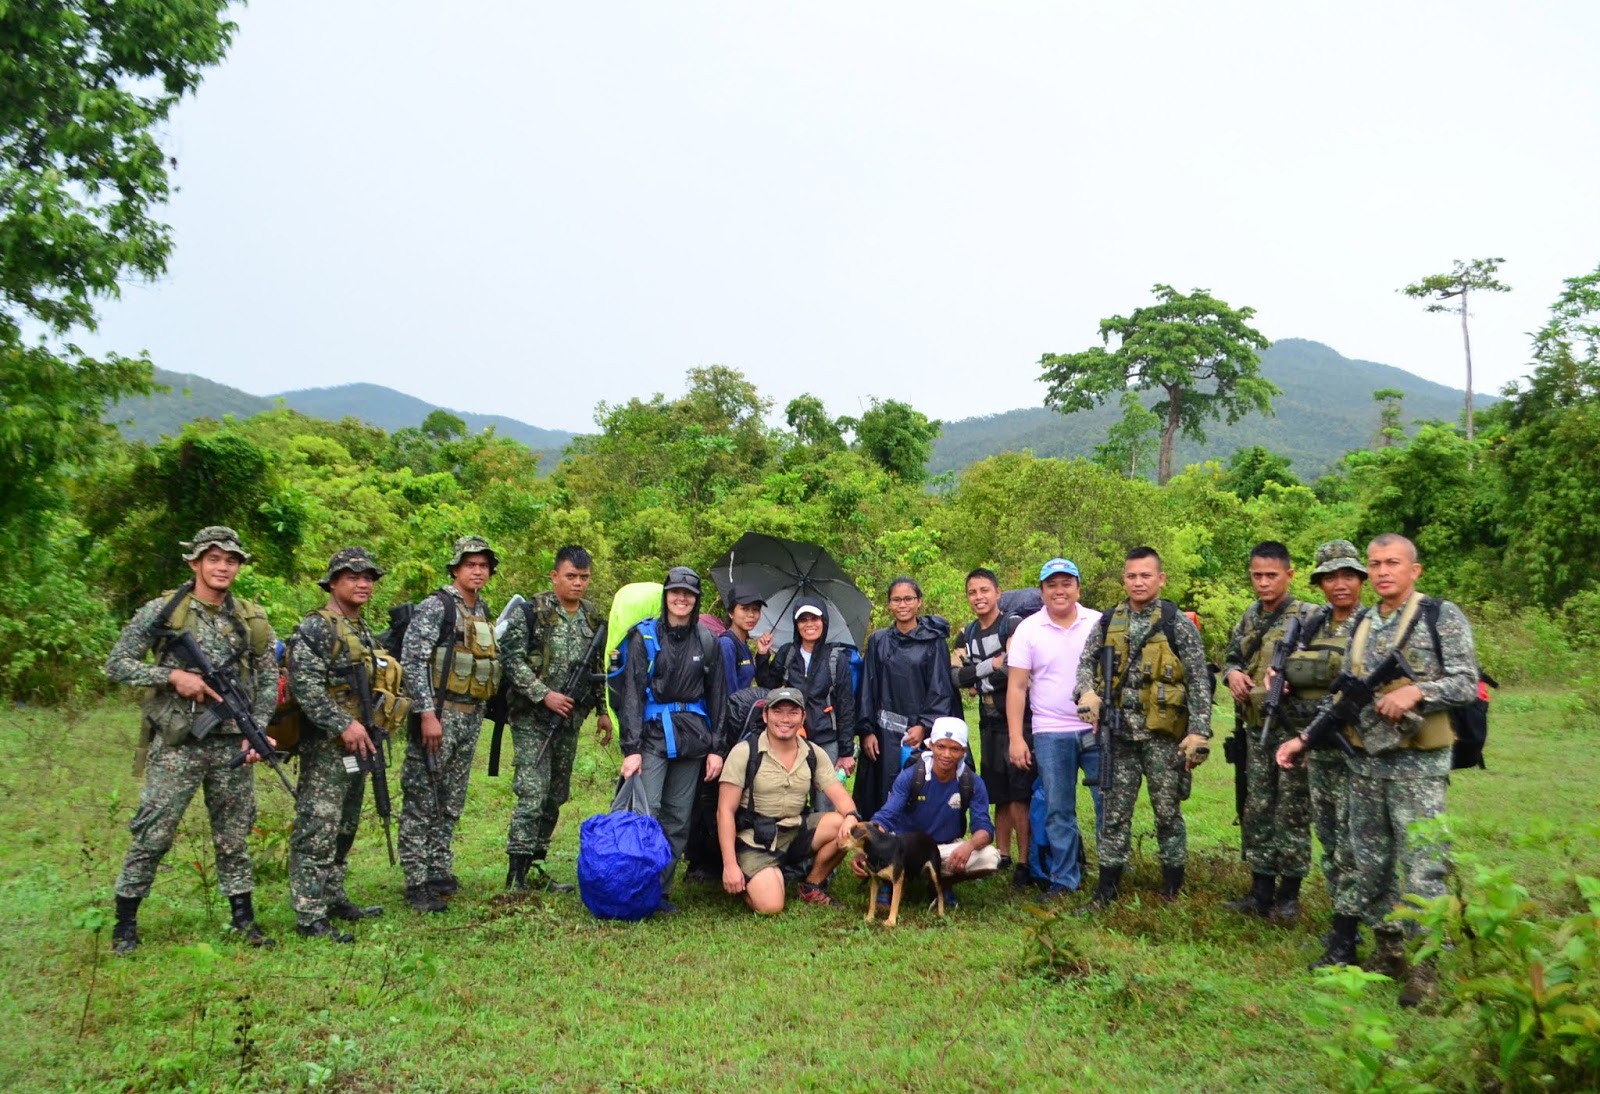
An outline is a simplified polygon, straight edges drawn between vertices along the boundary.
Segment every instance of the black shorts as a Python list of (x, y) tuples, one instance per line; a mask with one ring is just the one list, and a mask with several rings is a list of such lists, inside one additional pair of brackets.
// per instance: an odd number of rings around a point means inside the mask
[[(981, 751), (979, 773), (984, 782), (991, 804), (998, 805), (1031, 800), (1035, 776), (1032, 770), (1019, 769), (1009, 762), (1009, 731), (1004, 725), (980, 724)], [(1033, 742), (1031, 728), (1024, 727), (1024, 740), (1031, 750)]]

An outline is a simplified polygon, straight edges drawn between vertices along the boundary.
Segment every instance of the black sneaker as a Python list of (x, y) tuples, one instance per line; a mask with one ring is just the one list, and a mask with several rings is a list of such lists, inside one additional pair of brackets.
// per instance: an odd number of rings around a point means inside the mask
[(1032, 874), (1027, 862), (1016, 863), (1013, 869), (1011, 887), (1016, 890), (1021, 890), (1036, 887), (1036, 880)]

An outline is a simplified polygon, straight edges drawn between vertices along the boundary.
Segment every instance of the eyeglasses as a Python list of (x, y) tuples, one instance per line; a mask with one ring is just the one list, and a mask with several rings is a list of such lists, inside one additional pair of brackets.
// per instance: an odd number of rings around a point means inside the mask
[(914, 596), (900, 596), (896, 597), (891, 597), (889, 601), (890, 605), (908, 605), (918, 603), (921, 597)]

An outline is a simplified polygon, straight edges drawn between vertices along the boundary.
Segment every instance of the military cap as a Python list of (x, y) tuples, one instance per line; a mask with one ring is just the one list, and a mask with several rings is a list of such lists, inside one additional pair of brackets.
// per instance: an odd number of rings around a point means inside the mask
[(1318, 547), (1315, 554), (1315, 566), (1310, 575), (1310, 579), (1315, 582), (1318, 577), (1344, 569), (1352, 570), (1366, 577), (1367, 568), (1354, 544), (1347, 540), (1335, 540), (1323, 544)]
[(469, 535), (458, 538), (453, 545), (454, 554), (446, 568), (452, 573), (466, 555), (479, 553), (488, 555), (491, 575), (497, 570), (498, 557), (486, 539), (476, 535)]
[(330, 590), (332, 582), (339, 572), (346, 571), (356, 574), (370, 573), (374, 581), (381, 579), (385, 572), (372, 559), (364, 547), (349, 546), (335, 553), (329, 561), (325, 575), (316, 583), (326, 591)]
[(186, 550), (182, 557), (187, 561), (193, 561), (199, 558), (210, 548), (214, 546), (239, 556), (245, 562), (250, 562), (251, 555), (242, 547), (239, 536), (232, 528), (225, 526), (208, 526), (203, 528), (189, 541), (180, 541), (180, 546)]

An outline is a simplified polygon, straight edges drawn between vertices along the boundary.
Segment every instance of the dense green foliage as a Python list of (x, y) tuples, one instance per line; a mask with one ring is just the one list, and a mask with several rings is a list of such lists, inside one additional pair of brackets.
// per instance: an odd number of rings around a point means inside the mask
[[(596, 554), (597, 595), (682, 562), (704, 570), (745, 528), (820, 542), (832, 551), (875, 600), (897, 573), (921, 579), (932, 611), (964, 619), (963, 574), (977, 564), (994, 566), (1009, 586), (1031, 583), (1042, 559), (1061, 553), (1079, 561), (1091, 606), (1116, 600), (1123, 552), (1135, 543), (1152, 543), (1165, 558), (1169, 596), (1200, 613), (1214, 654), (1251, 596), (1242, 575), (1250, 546), (1263, 538), (1282, 539), (1302, 561), (1325, 539), (1399, 531), (1418, 542), (1426, 569), (1424, 588), (1467, 604), (1479, 620), (1485, 661), (1499, 675), (1527, 679), (1568, 671), (1559, 661), (1596, 641), (1599, 464), (1595, 306), (1596, 275), (1573, 279), (1536, 344), (1537, 364), (1527, 384), (1485, 413), (1477, 442), (1437, 422), (1349, 453), (1331, 473), (1304, 485), (1283, 456), (1261, 445), (1242, 447), (1227, 463), (1191, 465), (1163, 487), (1127, 474), (1120, 454), (1104, 463), (1009, 453), (980, 461), (928, 488), (915, 460), (939, 427), (902, 402), (878, 402), (859, 420), (831, 417), (815, 396), (800, 396), (786, 407), (787, 427), (771, 425), (773, 405), (744, 375), (721, 365), (691, 370), (684, 393), (597, 407), (595, 433), (578, 438), (551, 473), (526, 446), (442, 411), (391, 433), (349, 418), (331, 423), (281, 407), (241, 421), (201, 422), (158, 444), (102, 443), (92, 458), (59, 459), (52, 473), (71, 496), (35, 547), (92, 643), (75, 644), (50, 603), (29, 597), (32, 570), (8, 570), (0, 592), (13, 607), (0, 627), (0, 686), (15, 695), (57, 697), (100, 686), (96, 664), (118, 619), (184, 576), (176, 544), (204, 523), (238, 526), (257, 558), (240, 579), (285, 632), (318, 595), (306, 579), (344, 544), (366, 544), (392, 572), (379, 590), (379, 606), (416, 597), (442, 580), (447, 543), (475, 530), (493, 538), (504, 562), (490, 599), (538, 588), (559, 544), (581, 541)], [(1530, 642), (1556, 653), (1529, 664), (1521, 653)], [(22, 485), (0, 494), (14, 510), (26, 507)]]

